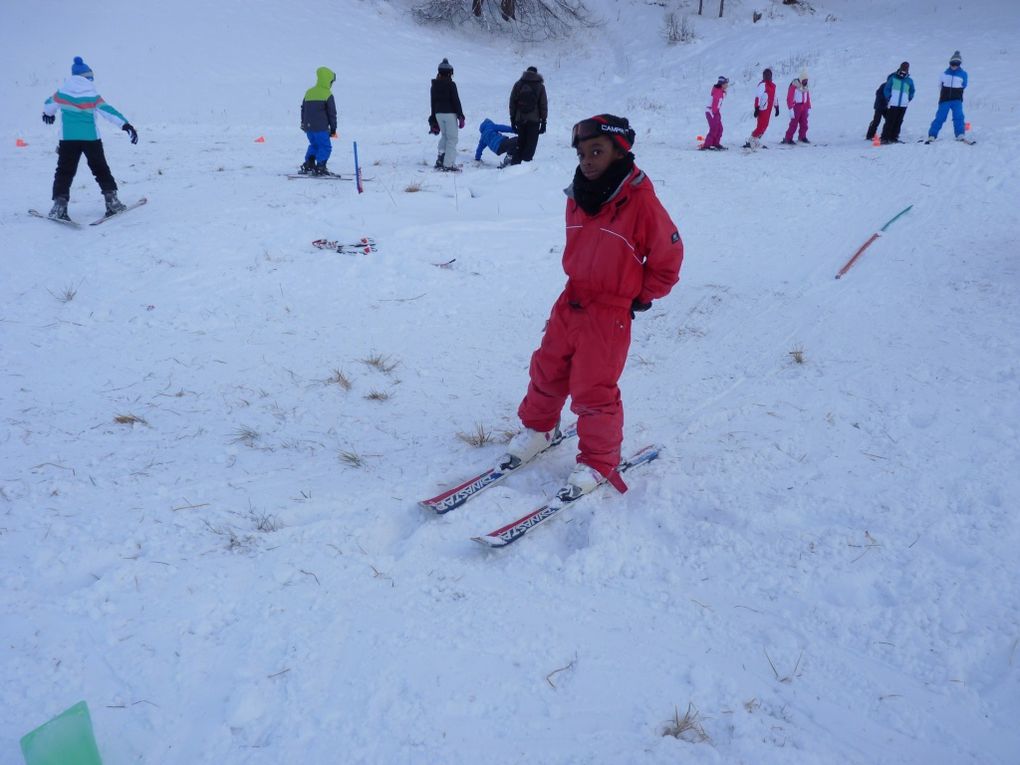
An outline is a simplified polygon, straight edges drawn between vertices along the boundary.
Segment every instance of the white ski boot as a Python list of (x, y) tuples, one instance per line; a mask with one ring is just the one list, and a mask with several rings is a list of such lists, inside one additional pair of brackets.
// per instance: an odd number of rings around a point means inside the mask
[(606, 479), (595, 468), (583, 463), (577, 463), (574, 469), (568, 477), (564, 486), (558, 491), (557, 496), (561, 501), (572, 501), (592, 491)]
[(559, 438), (560, 432), (558, 426), (549, 431), (543, 432), (526, 428), (513, 437), (507, 447), (507, 452), (499, 459), (498, 466), (501, 470), (514, 470), (522, 464), (527, 462), (552, 445), (555, 439)]

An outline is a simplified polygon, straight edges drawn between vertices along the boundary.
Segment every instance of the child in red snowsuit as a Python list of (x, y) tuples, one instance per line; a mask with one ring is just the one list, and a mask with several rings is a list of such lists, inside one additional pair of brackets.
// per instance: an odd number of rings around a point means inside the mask
[(623, 421), (623, 409), (618, 383), (626, 362), (634, 313), (649, 310), (653, 300), (666, 296), (678, 279), (684, 248), (676, 227), (659, 201), (649, 178), (635, 166), (631, 149), (636, 135), (626, 119), (603, 113), (574, 125), (572, 140), (579, 162), (566, 202), (566, 243), (562, 261), (568, 282), (554, 305), (540, 346), (533, 354), (530, 367), (530, 385), (518, 411), (525, 429), (513, 439), (499, 465), (512, 468), (547, 448), (557, 435), (561, 410), (568, 396), (572, 398), (571, 410), (578, 416), (579, 453), (576, 467), (560, 493), (561, 499), (574, 499), (606, 479), (622, 492), (626, 487), (616, 470), (620, 462)]
[(760, 140), (768, 126), (774, 109), (777, 118), (779, 113), (779, 107), (776, 101), (776, 89), (771, 68), (767, 68), (763, 70), (762, 80), (759, 82), (755, 98), (753, 114), (757, 121), (756, 126), (747, 142), (745, 143), (744, 148), (758, 149), (760, 145)]

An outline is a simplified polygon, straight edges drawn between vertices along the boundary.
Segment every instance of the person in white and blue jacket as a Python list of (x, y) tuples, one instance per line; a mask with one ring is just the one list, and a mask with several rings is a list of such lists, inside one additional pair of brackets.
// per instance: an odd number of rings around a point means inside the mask
[(513, 162), (514, 157), (518, 151), (519, 143), (517, 136), (507, 136), (503, 133), (515, 132), (512, 126), (494, 123), (491, 119), (485, 118), (479, 126), (480, 138), (475, 154), (475, 160), (481, 162), (483, 152), (486, 147), (498, 155), (507, 155), (499, 166), (501, 168)]
[(962, 59), (959, 51), (955, 51), (950, 59), (949, 66), (942, 75), (940, 81), (941, 85), (939, 103), (936, 115), (930, 126), (926, 143), (930, 143), (935, 140), (949, 113), (952, 112), (954, 133), (957, 140), (965, 140), (965, 120), (963, 108), (963, 95), (968, 83), (968, 73), (962, 69)]
[(899, 143), (899, 136), (903, 120), (909, 103), (915, 95), (915, 87), (913, 81), (909, 76), (909, 63), (904, 61), (895, 72), (888, 77), (883, 90), (886, 105), (885, 122), (881, 135), (881, 144)]
[(108, 165), (99, 133), (97, 116), (102, 116), (128, 134), (133, 145), (139, 141), (137, 132), (124, 115), (105, 101), (96, 91), (93, 72), (81, 57), (74, 57), (71, 75), (54, 94), (44, 103), (42, 120), (47, 124), (53, 124), (59, 111), (61, 118), (62, 137), (58, 145), (58, 159), (52, 190), (53, 206), (48, 217), (70, 220), (67, 210), (71, 185), (83, 153), (106, 201), (106, 214), (111, 215), (126, 209), (117, 196), (118, 187)]

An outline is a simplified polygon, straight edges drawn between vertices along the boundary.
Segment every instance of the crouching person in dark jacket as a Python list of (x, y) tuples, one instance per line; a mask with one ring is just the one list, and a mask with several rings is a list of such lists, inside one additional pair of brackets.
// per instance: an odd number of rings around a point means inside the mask
[(866, 137), (869, 140), (873, 140), (883, 119), (886, 115), (887, 107), (887, 101), (884, 93), (886, 82), (884, 82), (878, 86), (875, 94), (874, 109), (874, 116), (867, 130)]

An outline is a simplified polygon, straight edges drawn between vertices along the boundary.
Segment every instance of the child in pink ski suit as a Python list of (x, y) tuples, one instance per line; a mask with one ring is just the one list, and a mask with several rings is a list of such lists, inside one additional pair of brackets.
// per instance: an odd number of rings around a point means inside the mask
[(705, 140), (700, 149), (724, 150), (726, 148), (721, 146), (720, 142), (723, 131), (720, 108), (722, 101), (725, 97), (728, 86), (728, 77), (720, 76), (711, 91), (711, 101), (706, 107), (706, 117), (709, 127)]
[(789, 86), (787, 96), (787, 104), (790, 115), (790, 121), (782, 144), (794, 144), (793, 138), (794, 132), (798, 131), (798, 140), (802, 143), (810, 143), (807, 137), (808, 123), (808, 116), (811, 106), (807, 72), (803, 70), (799, 77), (794, 79)]

